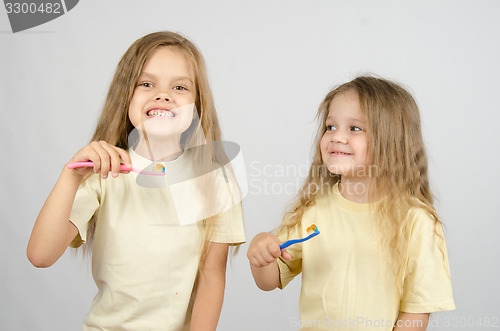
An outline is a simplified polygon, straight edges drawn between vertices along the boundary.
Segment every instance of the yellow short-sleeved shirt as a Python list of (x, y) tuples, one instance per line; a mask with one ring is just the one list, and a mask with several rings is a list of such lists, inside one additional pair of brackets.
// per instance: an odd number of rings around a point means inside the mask
[(395, 278), (388, 273), (385, 267), (386, 263), (378, 251), (379, 240), (375, 222), (369, 204), (359, 204), (343, 198), (336, 185), (317, 198), (316, 205), (310, 208), (304, 213), (301, 226), (296, 228), (287, 236), (279, 236), (283, 242), (291, 238), (300, 238), (306, 236), (306, 228), (315, 223), (321, 233), (312, 239), (303, 243), (290, 246), (288, 251), (294, 259), (290, 261), (278, 259), (282, 289), (296, 276), (302, 272), (302, 284), (300, 298), (300, 318), (295, 324), (303, 330), (378, 330), (391, 331), (400, 311), (411, 313), (427, 313), (454, 309), (445, 241), (435, 234), (435, 230), (442, 234), (442, 228), (436, 224), (423, 209), (411, 210), (410, 215), (410, 237), (403, 297), (399, 298), (395, 285)]
[[(138, 178), (138, 174), (132, 173), (102, 180), (98, 175), (92, 176), (79, 187), (69, 220), (78, 228), (79, 234), (71, 246), (78, 246), (85, 240), (90, 219), (95, 218), (96, 226), (92, 257), (92, 273), (98, 289), (90, 311), (83, 322), (83, 330), (188, 330), (193, 299), (193, 288), (197, 274), (203, 240), (203, 230), (199, 222), (183, 222), (180, 218), (181, 209), (196, 210), (196, 202), (186, 198), (183, 204), (173, 198), (166, 176), (156, 177), (155, 181), (167, 181), (160, 187), (142, 186), (138, 184), (142, 179), (149, 180), (153, 177)], [(215, 226), (211, 241), (224, 243), (239, 244), (245, 241), (240, 202), (223, 212)], [(182, 177), (187, 179), (192, 165), (184, 155), (175, 160), (163, 163), (169, 179)], [(129, 150), (134, 168), (143, 169), (150, 165), (150, 161)], [(176, 191), (188, 196), (181, 186), (177, 185)]]

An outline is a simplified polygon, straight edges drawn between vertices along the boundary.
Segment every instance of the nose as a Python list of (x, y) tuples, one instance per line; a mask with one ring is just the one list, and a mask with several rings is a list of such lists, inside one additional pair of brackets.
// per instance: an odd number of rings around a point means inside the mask
[(330, 137), (330, 141), (334, 143), (347, 144), (348, 142), (348, 138), (346, 133), (342, 130), (336, 130), (332, 132)]
[(155, 99), (155, 101), (164, 101), (168, 102), (172, 100), (170, 94), (165, 91), (159, 91), (156, 96)]
[(168, 102), (169, 100), (170, 102), (170, 97), (167, 95), (163, 95), (165, 96), (157, 96), (155, 99), (155, 101), (162, 101), (164, 100)]

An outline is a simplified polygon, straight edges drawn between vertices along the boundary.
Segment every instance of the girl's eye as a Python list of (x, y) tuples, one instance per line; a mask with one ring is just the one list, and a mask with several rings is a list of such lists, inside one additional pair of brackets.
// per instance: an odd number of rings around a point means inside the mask
[(363, 129), (360, 129), (362, 128), (356, 126), (352, 126), (351, 129), (351, 131), (363, 131)]
[(174, 89), (175, 90), (181, 91), (186, 90), (187, 90), (187, 88), (183, 86), (175, 86)]
[(153, 87), (153, 84), (148, 82), (142, 82), (144, 83), (140, 83), (139, 86), (146, 87)]
[(336, 130), (336, 127), (332, 125), (327, 125), (326, 127), (327, 131), (331, 131)]

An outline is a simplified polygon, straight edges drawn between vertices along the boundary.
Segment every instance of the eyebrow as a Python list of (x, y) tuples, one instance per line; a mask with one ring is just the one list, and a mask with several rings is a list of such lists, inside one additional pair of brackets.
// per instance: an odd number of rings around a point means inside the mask
[[(173, 79), (173, 81), (186, 80), (192, 83), (195, 83), (189, 77), (185, 76), (174, 76)], [(151, 78), (157, 78), (157, 76), (153, 74), (145, 72), (144, 72), (140, 74), (139, 77), (140, 78), (145, 76)]]
[[(350, 117), (346, 119), (348, 120), (346, 121), (353, 122), (365, 123), (365, 120), (364, 119), (352, 118), (354, 117)], [(331, 121), (334, 119), (330, 116), (326, 116), (328, 117), (324, 120), (327, 121)]]

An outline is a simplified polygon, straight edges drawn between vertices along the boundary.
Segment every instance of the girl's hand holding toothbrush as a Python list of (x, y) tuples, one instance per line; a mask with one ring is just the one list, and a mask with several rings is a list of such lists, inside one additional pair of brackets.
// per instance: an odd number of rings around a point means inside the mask
[(277, 260), (280, 256), (285, 260), (291, 260), (292, 256), (288, 253), (286, 247), (309, 240), (319, 234), (317, 227), (313, 223), (307, 230), (308, 235), (303, 238), (287, 240), (284, 244), (272, 233), (261, 233), (256, 235), (252, 240), (249, 248), (247, 252), (247, 256), (251, 265), (251, 270), (256, 284), (261, 290), (270, 291), (281, 286), (281, 281), (279, 267)]
[(128, 152), (120, 148), (111, 145), (104, 141), (94, 141), (89, 144), (78, 151), (69, 162), (68, 164), (78, 162), (84, 162), (89, 161), (93, 162), (93, 167), (79, 167), (71, 169), (72, 173), (82, 178), (93, 170), (94, 173), (100, 173), (102, 178), (104, 179), (108, 177), (108, 173), (111, 171), (113, 177), (117, 177), (120, 172), (126, 174), (131, 171), (125, 170), (120, 170), (120, 167), (123, 161), (126, 168), (131, 169), (132, 167), (132, 163)]
[(251, 264), (257, 267), (262, 267), (270, 264), (280, 256), (289, 261), (291, 257), (286, 249), (288, 246), (304, 242), (310, 240), (321, 233), (315, 224), (313, 224), (306, 229), (307, 235), (305, 238), (291, 239), (283, 243), (274, 235), (270, 233), (261, 233), (255, 236), (251, 243), (247, 253), (247, 256)]
[(277, 258), (282, 257), (286, 260), (290, 260), (291, 258), (290, 254), (288, 253), (286, 249), (280, 249), (281, 242), (274, 234), (265, 232), (256, 235), (252, 240), (249, 247), (247, 252), (247, 256), (251, 264), (256, 267), (263, 267), (267, 266), (276, 261)]

